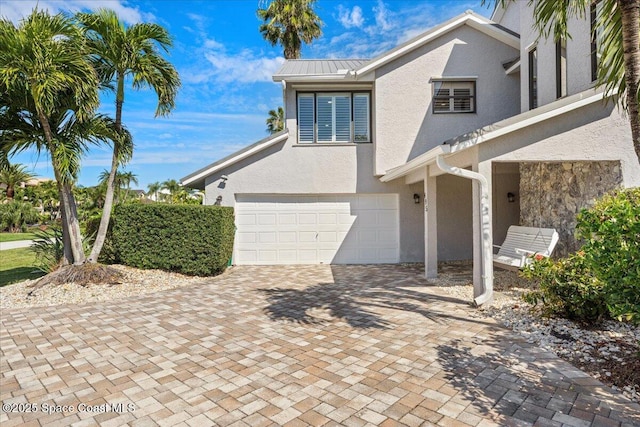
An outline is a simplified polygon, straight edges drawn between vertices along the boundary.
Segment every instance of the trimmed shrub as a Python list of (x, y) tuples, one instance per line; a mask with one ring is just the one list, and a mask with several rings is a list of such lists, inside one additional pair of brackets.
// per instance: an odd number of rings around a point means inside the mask
[(594, 322), (606, 317), (640, 323), (640, 188), (613, 191), (598, 200), (592, 208), (583, 210), (577, 216), (576, 236), (585, 242), (580, 251), (557, 261), (545, 259), (534, 261), (530, 269), (525, 269), (522, 274), (526, 277), (534, 279), (540, 285), (540, 289), (524, 296), (527, 301), (534, 304), (541, 303), (543, 312), (585, 322)]
[(127, 204), (114, 207), (112, 238), (118, 258), (123, 264), (139, 268), (168, 270), (193, 275), (209, 276), (218, 274), (224, 271), (232, 254), (235, 227), (233, 209), (229, 207), (192, 205), (143, 204)]

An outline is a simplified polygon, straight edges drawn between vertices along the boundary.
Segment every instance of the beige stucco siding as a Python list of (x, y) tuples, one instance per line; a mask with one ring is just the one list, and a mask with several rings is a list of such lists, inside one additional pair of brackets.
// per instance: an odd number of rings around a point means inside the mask
[[(375, 172), (379, 176), (391, 168), (396, 167), (440, 144), (447, 139), (519, 113), (519, 85), (518, 76), (506, 76), (501, 64), (517, 55), (518, 51), (468, 26), (463, 26), (376, 70), (375, 93), (374, 99), (376, 147)], [(439, 76), (477, 76), (476, 97), (477, 112), (469, 114), (433, 114), (431, 109), (432, 97), (432, 84), (429, 79)]]

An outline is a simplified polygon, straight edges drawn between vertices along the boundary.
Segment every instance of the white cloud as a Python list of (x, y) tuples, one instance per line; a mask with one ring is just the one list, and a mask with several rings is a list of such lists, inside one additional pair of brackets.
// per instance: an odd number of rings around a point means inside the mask
[(361, 28), (365, 21), (363, 16), (362, 9), (358, 6), (354, 6), (353, 9), (346, 8), (339, 4), (338, 13), (338, 19), (341, 24), (346, 28), (350, 28), (354, 27)]
[(47, 10), (51, 13), (65, 12), (74, 13), (81, 11), (90, 11), (102, 8), (106, 8), (114, 10), (123, 21), (129, 24), (140, 22), (146, 22), (155, 21), (154, 15), (149, 13), (143, 12), (139, 8), (127, 6), (125, 1), (119, 0), (65, 0), (64, 2), (52, 0), (2, 0), (2, 7), (0, 11), (0, 15), (15, 23), (19, 21), (30, 14), (33, 9), (37, 7), (41, 10)]
[(242, 82), (243, 83), (266, 82), (272, 81), (272, 76), (280, 67), (285, 59), (281, 57), (270, 58), (258, 57), (251, 50), (246, 49), (235, 55), (229, 55), (224, 50), (216, 49), (205, 54), (206, 58), (213, 67), (210, 74), (220, 83)]
[(382, 0), (378, 0), (378, 5), (372, 8), (375, 13), (375, 18), (376, 24), (381, 30), (386, 31), (390, 30), (393, 26), (389, 20), (389, 12), (385, 4)]

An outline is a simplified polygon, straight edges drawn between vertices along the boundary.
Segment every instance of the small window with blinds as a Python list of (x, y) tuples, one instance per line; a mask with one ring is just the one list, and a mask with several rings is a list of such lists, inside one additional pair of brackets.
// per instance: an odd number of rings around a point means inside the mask
[(476, 89), (475, 81), (453, 81), (439, 80), (434, 82), (433, 109), (433, 114), (454, 113), (473, 113), (476, 109), (475, 93)]
[(370, 92), (343, 92), (337, 93), (319, 92), (317, 93), (298, 93), (298, 143), (337, 143), (370, 142)]

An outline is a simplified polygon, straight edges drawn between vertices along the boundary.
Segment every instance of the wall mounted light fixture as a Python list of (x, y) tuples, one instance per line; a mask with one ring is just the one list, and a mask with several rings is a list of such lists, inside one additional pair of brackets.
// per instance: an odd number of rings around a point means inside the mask
[(228, 180), (228, 176), (226, 175), (221, 175), (220, 178), (223, 182), (227, 180)]
[(419, 194), (415, 193), (414, 193), (413, 197), (414, 201), (415, 204), (419, 204), (420, 202), (420, 198)]
[(507, 196), (508, 203), (514, 203), (515, 201), (515, 194), (511, 192), (509, 192), (508, 191)]

